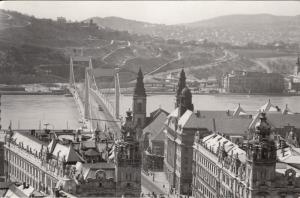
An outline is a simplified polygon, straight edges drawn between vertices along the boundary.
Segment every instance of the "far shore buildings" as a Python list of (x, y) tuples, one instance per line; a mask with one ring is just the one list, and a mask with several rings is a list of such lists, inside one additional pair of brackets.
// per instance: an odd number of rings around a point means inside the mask
[(260, 72), (240, 71), (232, 71), (232, 73), (224, 75), (223, 80), (223, 86), (226, 92), (231, 93), (283, 93), (284, 89), (284, 79), (282, 75), (278, 73), (266, 73)]

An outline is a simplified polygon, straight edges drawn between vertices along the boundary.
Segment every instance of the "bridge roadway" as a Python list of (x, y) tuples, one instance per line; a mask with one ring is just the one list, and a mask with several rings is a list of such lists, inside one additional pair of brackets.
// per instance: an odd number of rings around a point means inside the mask
[[(90, 102), (91, 116), (92, 120), (91, 122), (93, 130), (94, 128), (95, 130), (97, 126), (97, 122), (102, 132), (106, 129), (105, 128), (112, 132), (115, 136), (120, 137), (121, 133), (120, 129), (121, 123), (117, 121), (117, 123), (115, 120), (113, 116), (109, 112), (109, 111), (102, 100), (92, 91), (90, 91)], [(79, 91), (79, 95), (82, 101), (85, 101), (83, 100), (84, 92), (84, 88), (83, 84), (79, 84), (81, 85), (77, 86)], [(99, 107), (100, 105), (103, 110), (104, 111), (99, 111)], [(104, 120), (109, 120), (107, 121), (102, 121)]]

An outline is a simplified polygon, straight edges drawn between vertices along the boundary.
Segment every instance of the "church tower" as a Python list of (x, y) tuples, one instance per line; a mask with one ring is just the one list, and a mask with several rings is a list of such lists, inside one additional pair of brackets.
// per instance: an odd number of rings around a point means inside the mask
[(294, 69), (294, 75), (296, 76), (300, 75), (299, 72), (300, 74), (300, 56), (298, 55), (297, 61), (296, 65)]
[(246, 175), (246, 182), (252, 190), (249, 197), (254, 197), (258, 194), (266, 193), (268, 189), (272, 188), (272, 183), (275, 179), (276, 163), (276, 147), (273, 136), (272, 137), (270, 124), (267, 121), (265, 113), (261, 113), (260, 120), (257, 124), (255, 128), (256, 132), (252, 140), (249, 141), (246, 153), (247, 160)]
[(133, 113), (127, 110), (127, 115), (125, 123), (122, 125), (121, 130), (122, 135), (121, 139), (116, 142), (114, 151), (116, 171), (116, 197), (140, 197), (141, 189), (141, 154), (140, 149), (139, 142), (136, 137), (136, 130), (131, 113)]
[(194, 109), (194, 107), (192, 103), (192, 95), (190, 89), (187, 87), (185, 87), (182, 91), (180, 96), (179, 107), (179, 114), (180, 118), (186, 111), (186, 110), (190, 110), (193, 111)]
[[(146, 92), (144, 87), (143, 78), (143, 74), (140, 67), (138, 73), (137, 80), (135, 90), (134, 88), (133, 103), (133, 121), (134, 125), (141, 129), (143, 129), (146, 123)], [(140, 135), (139, 133), (138, 136)]]
[(175, 108), (179, 107), (181, 94), (183, 89), (186, 87), (186, 78), (185, 74), (184, 69), (182, 69), (180, 75), (177, 87), (176, 96)]

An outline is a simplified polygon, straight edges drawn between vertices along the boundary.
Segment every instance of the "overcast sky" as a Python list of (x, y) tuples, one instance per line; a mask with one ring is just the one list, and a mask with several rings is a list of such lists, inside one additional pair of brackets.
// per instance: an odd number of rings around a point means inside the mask
[(7, 1), (5, 2), (0, 2), (0, 8), (4, 9), (15, 10), (27, 14), (34, 15), (39, 18), (49, 18), (56, 19), (57, 16), (63, 16), (68, 19), (81, 21), (90, 17), (99, 16), (99, 17), (114, 16), (130, 19), (155, 23), (173, 24), (180, 23), (191, 22), (218, 16), (232, 14), (249, 14), (266, 13), (276, 15), (300, 15), (300, 1), (187, 1), (128, 1), (80, 1), (67, 1), (63, 2), (53, 1), (18, 1)]

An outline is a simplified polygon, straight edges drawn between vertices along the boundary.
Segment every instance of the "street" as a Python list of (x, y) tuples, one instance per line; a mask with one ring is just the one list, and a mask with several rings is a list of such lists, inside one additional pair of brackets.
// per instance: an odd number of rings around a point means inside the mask
[(166, 190), (165, 192), (163, 191), (157, 186), (147, 177), (146, 177), (143, 172), (141, 175), (141, 179), (142, 189), (146, 190), (142, 192), (145, 194), (151, 193), (153, 192), (158, 195), (161, 194), (166, 194)]

